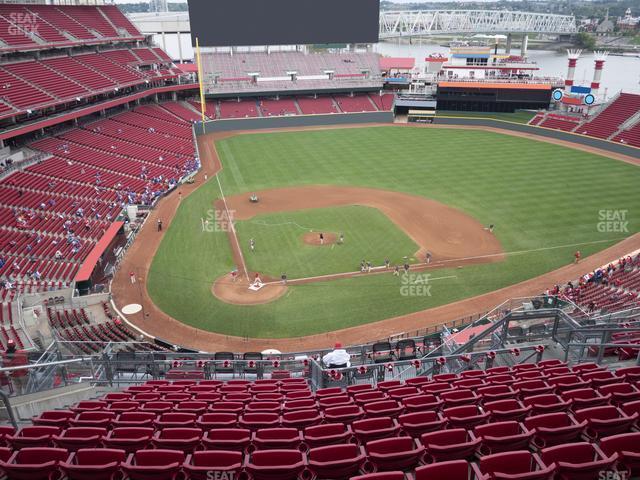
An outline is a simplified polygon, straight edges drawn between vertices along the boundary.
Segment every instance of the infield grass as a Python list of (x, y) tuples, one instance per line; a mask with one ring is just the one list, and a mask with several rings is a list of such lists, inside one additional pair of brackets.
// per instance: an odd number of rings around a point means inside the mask
[[(246, 247), (252, 238), (256, 241), (255, 251), (245, 248), (245, 260), (250, 271), (257, 271), (278, 279), (283, 272), (290, 278), (302, 278), (357, 271), (362, 260), (371, 262), (375, 266), (382, 266), (386, 258), (393, 264), (402, 264), (404, 255), (410, 258), (419, 248), (402, 230), (398, 228), (383, 214), (375, 208), (363, 206), (346, 206), (344, 207), (314, 209), (292, 212), (283, 212), (258, 216), (250, 220), (238, 222), (236, 228), (241, 245)], [(312, 231), (315, 236), (319, 232), (339, 234), (344, 233), (344, 243), (320, 246), (304, 244), (303, 236)]]
[[(474, 130), (391, 127), (341, 128), (317, 131), (245, 134), (218, 141), (216, 146), (224, 168), (219, 177), (226, 196), (265, 189), (315, 184), (370, 187), (422, 195), (462, 210), (484, 224), (496, 224), (495, 232), (508, 256), (503, 262), (432, 271), (431, 296), (403, 296), (399, 278), (384, 275), (291, 286), (286, 296), (270, 304), (248, 307), (234, 306), (220, 302), (210, 293), (213, 281), (233, 268), (227, 233), (203, 231), (201, 223), (220, 194), (215, 178), (183, 200), (151, 266), (147, 288), (155, 303), (167, 313), (180, 321), (203, 329), (231, 335), (266, 338), (303, 336), (371, 322), (444, 304), (504, 287), (542, 274), (570, 263), (576, 248), (586, 257), (640, 230), (640, 169), (636, 166), (573, 149), (530, 139)], [(599, 232), (600, 211), (627, 211), (628, 227), (625, 232)]]

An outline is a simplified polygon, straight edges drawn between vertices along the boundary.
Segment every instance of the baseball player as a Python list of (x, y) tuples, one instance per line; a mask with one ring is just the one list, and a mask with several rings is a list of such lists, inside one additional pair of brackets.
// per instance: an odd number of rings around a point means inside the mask
[(319, 234), (320, 244), (323, 245), (324, 243), (324, 234), (322, 232)]
[(253, 253), (255, 250), (255, 240), (252, 238), (251, 237), (249, 244), (250, 242), (250, 248)]

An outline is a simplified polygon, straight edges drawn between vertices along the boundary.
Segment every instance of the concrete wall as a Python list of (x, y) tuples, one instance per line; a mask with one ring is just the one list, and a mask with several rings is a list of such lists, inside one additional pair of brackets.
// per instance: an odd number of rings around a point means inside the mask
[(526, 133), (544, 137), (556, 139), (609, 151), (614, 153), (621, 154), (640, 159), (640, 149), (621, 144), (599, 139), (571, 133), (522, 124), (513, 123), (495, 120), (469, 117), (468, 118), (458, 117), (436, 117), (434, 123), (444, 125), (482, 126), (502, 129)]
[(276, 117), (265, 117), (234, 119), (226, 119), (214, 120), (204, 123), (205, 130), (203, 131), (201, 122), (195, 125), (196, 136), (204, 133), (223, 132), (241, 130), (251, 130), (319, 126), (376, 123), (393, 123), (394, 117), (393, 112), (364, 112), (362, 113), (351, 113), (316, 115), (303, 115)]

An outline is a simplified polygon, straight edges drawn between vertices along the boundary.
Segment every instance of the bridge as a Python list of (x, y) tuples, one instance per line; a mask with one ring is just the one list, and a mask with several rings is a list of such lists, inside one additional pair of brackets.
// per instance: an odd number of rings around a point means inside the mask
[(577, 32), (575, 16), (513, 11), (473, 10), (426, 10), (424, 11), (394, 11), (380, 12), (380, 39), (441, 34), (505, 34), (518, 33), (523, 34), (536, 33), (559, 34), (571, 34)]

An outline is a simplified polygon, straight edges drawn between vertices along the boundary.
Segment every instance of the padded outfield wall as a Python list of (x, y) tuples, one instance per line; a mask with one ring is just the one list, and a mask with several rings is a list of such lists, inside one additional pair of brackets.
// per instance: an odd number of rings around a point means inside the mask
[(582, 135), (563, 131), (505, 121), (496, 120), (481, 118), (436, 116), (433, 123), (444, 125), (477, 126), (495, 128), (508, 130), (550, 138), (556, 139), (599, 149), (640, 159), (640, 148)]
[(196, 123), (195, 128), (196, 136), (207, 133), (249, 130), (288, 128), (355, 124), (388, 123), (394, 123), (394, 115), (392, 111), (382, 112), (342, 113), (335, 114), (301, 115), (270, 117), (260, 117), (212, 120), (205, 123), (203, 128), (203, 123)]

